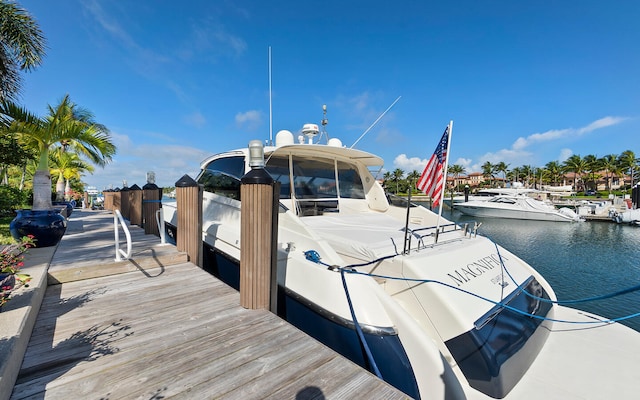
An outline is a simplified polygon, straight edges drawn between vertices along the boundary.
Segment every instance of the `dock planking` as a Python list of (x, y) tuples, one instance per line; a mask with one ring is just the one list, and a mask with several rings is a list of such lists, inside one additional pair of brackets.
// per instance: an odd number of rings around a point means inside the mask
[[(160, 263), (151, 268), (136, 266), (132, 271), (113, 274), (108, 271), (109, 253), (114, 254), (112, 216), (86, 212), (79, 216), (83, 225), (80, 233), (65, 235), (51, 262), (50, 272), (96, 268), (105, 270), (102, 277), (85, 273), (89, 278), (50, 285), (47, 289), (11, 399), (197, 399), (220, 398), (237, 399), (373, 398), (404, 399), (405, 395), (266, 310), (248, 310), (240, 306), (240, 294), (190, 262)], [(140, 255), (155, 245), (153, 239), (144, 246), (138, 240), (136, 250)], [(72, 244), (85, 250), (73, 249), (74, 256), (70, 258), (66, 248)], [(172, 246), (161, 251), (168, 253)], [(110, 239), (110, 247), (104, 243)]]

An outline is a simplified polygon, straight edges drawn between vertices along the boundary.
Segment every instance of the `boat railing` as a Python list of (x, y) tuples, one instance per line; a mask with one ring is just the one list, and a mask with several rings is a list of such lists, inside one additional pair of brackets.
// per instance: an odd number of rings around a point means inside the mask
[[(129, 259), (131, 255), (132, 249), (132, 242), (130, 233), (126, 223), (119, 210), (115, 208), (114, 213), (114, 226), (115, 244), (115, 248), (116, 256), (115, 261), (119, 261)], [(120, 249), (119, 224), (121, 225), (126, 237), (127, 243), (127, 250), (126, 252)]]
[[(471, 238), (477, 236), (478, 229), (482, 223), (479, 223), (475, 221), (469, 221), (461, 225), (454, 223), (449, 223), (438, 226), (434, 226), (422, 227), (414, 229), (409, 228), (408, 231), (409, 234), (407, 238), (408, 242), (407, 249), (408, 254), (412, 249), (412, 240), (417, 239), (417, 246), (414, 250), (418, 250), (433, 247), (437, 245), (459, 240), (461, 236), (456, 236), (450, 237), (444, 240), (439, 240), (442, 234), (459, 231), (462, 231), (464, 237)], [(427, 238), (433, 238), (433, 242), (428, 243)]]

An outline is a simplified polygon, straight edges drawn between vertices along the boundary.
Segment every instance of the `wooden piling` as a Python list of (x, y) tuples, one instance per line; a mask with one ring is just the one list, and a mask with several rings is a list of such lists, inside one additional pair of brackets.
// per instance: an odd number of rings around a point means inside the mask
[(120, 208), (121, 214), (123, 218), (129, 220), (130, 218), (130, 212), (129, 195), (130, 189), (127, 187), (125, 187), (121, 189), (120, 194)]
[(203, 267), (202, 258), (202, 204), (203, 196), (202, 187), (188, 175), (185, 175), (175, 183), (176, 191), (177, 221), (177, 238), (176, 247), (178, 251), (182, 251), (187, 253), (190, 262), (200, 267)]
[(134, 184), (130, 189), (129, 194), (129, 202), (130, 224), (140, 226), (142, 226), (142, 195), (143, 197), (142, 189), (138, 185)]
[(142, 210), (143, 226), (146, 234), (151, 234), (159, 236), (159, 231), (156, 219), (156, 213), (161, 207), (161, 203), (162, 189), (153, 183), (148, 183), (143, 186)]
[(105, 190), (103, 193), (104, 200), (103, 207), (105, 210), (109, 210), (109, 211), (113, 210), (113, 198), (114, 192), (111, 190)]
[(112, 197), (112, 206), (111, 210), (115, 211), (116, 210), (122, 211), (121, 210), (121, 194), (120, 190), (117, 188), (115, 188)]
[(241, 194), (241, 242), (240, 265), (240, 305), (249, 309), (268, 309), (272, 308), (271, 295), (271, 289), (275, 284), (275, 243), (277, 239), (277, 208), (274, 204), (274, 190), (276, 186), (270, 175), (262, 168), (251, 169), (242, 179)]

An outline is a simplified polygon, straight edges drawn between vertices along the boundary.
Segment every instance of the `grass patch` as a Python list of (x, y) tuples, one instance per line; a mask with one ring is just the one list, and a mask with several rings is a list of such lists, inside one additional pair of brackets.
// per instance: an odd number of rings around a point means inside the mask
[(7, 217), (0, 217), (0, 244), (10, 244), (15, 242), (10, 233), (9, 227), (11, 222), (14, 218), (12, 215)]

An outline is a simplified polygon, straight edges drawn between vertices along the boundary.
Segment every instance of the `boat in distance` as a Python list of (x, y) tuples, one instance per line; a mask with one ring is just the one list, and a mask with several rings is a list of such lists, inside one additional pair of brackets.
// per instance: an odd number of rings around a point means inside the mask
[[(264, 146), (265, 169), (280, 185), (277, 242), (278, 315), (342, 355), (374, 373), (409, 396), (418, 399), (449, 399), (630, 398), (640, 392), (640, 374), (633, 349), (640, 349), (640, 333), (602, 317), (559, 305), (551, 285), (532, 267), (516, 255), (477, 233), (478, 224), (459, 225), (444, 219), (425, 207), (390, 200), (373, 173), (381, 173), (384, 161), (374, 154), (345, 146), (335, 137), (322, 144), (313, 141), (319, 128), (305, 124), (305, 136), (296, 141), (291, 131), (278, 131), (274, 145)], [(197, 181), (203, 188), (203, 226), (204, 268), (237, 289), (239, 284), (241, 189), (241, 178), (253, 169), (248, 147), (213, 155), (202, 162)], [(175, 202), (165, 202), (161, 208), (170, 236), (176, 234), (177, 210)]]
[(576, 222), (582, 220), (580, 216), (572, 210), (568, 208), (557, 208), (551, 204), (523, 195), (497, 195), (484, 200), (475, 200), (456, 204), (455, 208), (462, 213), (468, 215), (478, 217), (503, 218), (527, 220), (553, 221), (560, 222)]

